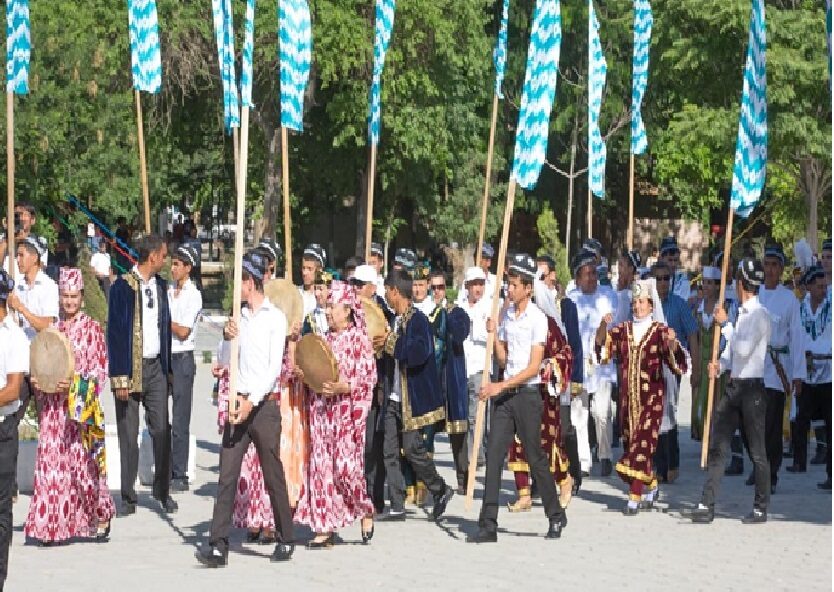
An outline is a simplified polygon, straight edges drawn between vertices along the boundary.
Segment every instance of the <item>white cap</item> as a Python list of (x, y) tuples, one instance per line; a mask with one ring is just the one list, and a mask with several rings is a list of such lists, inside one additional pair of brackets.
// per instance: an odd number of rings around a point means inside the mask
[(473, 281), (486, 281), (486, 277), (484, 272), (482, 268), (477, 266), (467, 268), (465, 276), (465, 284)]
[(377, 279), (377, 270), (371, 265), (364, 264), (356, 267), (353, 275), (353, 279), (367, 283), (376, 283)]

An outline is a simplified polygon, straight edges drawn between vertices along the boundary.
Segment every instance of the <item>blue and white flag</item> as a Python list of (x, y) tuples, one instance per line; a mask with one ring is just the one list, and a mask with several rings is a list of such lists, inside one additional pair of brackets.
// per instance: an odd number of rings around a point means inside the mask
[(502, 91), (502, 86), (505, 73), (507, 50), (508, 20), (509, 10), (509, 0), (503, 0), (503, 4), (502, 13), (498, 35), (493, 57), (496, 74), (495, 85), (495, 94), (501, 99), (505, 98)]
[(546, 156), (548, 140), (549, 121), (556, 90), (561, 41), (560, 0), (537, 0), (533, 18), (516, 138), (512, 175), (521, 187), (529, 190), (535, 187)]
[(227, 133), (231, 133), (232, 128), (239, 128), (240, 122), (239, 100), (235, 67), (235, 58), (232, 9), (231, 8), (231, 0), (212, 0), (213, 19), (218, 50), (218, 58), (223, 90), (224, 118), (224, 128)]
[(767, 154), (767, 112), (766, 89), (766, 33), (764, 0), (752, 0), (752, 11), (747, 54), (744, 72), (744, 81), (731, 194), (731, 206), (739, 216), (746, 217), (752, 211), (760, 197), (765, 182)]
[(649, 0), (634, 0), (634, 32), (632, 97), (631, 118), (631, 152), (636, 155), (643, 154), (646, 150), (648, 145), (646, 132), (641, 113), (641, 108), (647, 85), (648, 75), (649, 56), (653, 18), (651, 7)]
[(160, 91), (162, 71), (157, 11), (155, 0), (127, 0), (128, 9), (132, 72), (134, 89), (151, 93), (156, 93)]
[(605, 177), (605, 168), (607, 152), (599, 127), (599, 119), (603, 89), (604, 89), (607, 71), (607, 65), (602, 49), (599, 34), (599, 24), (593, 6), (593, 0), (588, 0), (589, 64), (588, 115), (589, 182), (592, 193), (598, 197), (604, 197)]
[(396, 0), (376, 0), (374, 47), (374, 62), (369, 104), (368, 129), (369, 142), (375, 145), (379, 143), (381, 112), (381, 79), (385, 57), (389, 43), (393, 26)]
[(16, 94), (28, 94), (28, 79), (30, 67), (31, 44), (30, 37), (29, 5), (28, 0), (7, 0), (6, 5), (7, 27), (7, 92), (12, 92)]
[(254, 26), (255, 6), (255, 0), (246, 0), (246, 6), (244, 28), (244, 41), (242, 54), (241, 75), (241, 106), (246, 107), (253, 108), (252, 97), (253, 73)]
[(310, 12), (307, 0), (279, 0), (279, 39), (281, 114), (281, 126), (302, 132), (303, 104), (304, 93), (308, 82), (312, 51), (312, 36)]

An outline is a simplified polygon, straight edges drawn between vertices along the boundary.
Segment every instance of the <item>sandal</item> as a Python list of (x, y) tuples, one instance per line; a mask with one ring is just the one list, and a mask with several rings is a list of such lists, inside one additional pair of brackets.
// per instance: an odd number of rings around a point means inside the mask
[(514, 513), (527, 512), (532, 509), (532, 498), (528, 497), (520, 498), (513, 503), (507, 505), (509, 512)]

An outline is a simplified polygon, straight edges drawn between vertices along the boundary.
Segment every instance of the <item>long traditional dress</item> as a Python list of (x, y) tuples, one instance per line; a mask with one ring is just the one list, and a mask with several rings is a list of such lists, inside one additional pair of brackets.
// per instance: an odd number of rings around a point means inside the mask
[(597, 353), (605, 362), (613, 357), (618, 358), (620, 375), (621, 432), (624, 442), (624, 454), (616, 466), (616, 471), (624, 481), (630, 485), (630, 498), (639, 501), (645, 484), (652, 490), (658, 485), (652, 463), (656, 447), (663, 413), (665, 392), (664, 365), (677, 375), (683, 374), (687, 368), (686, 353), (677, 340), (672, 348), (668, 347), (669, 328), (663, 324), (646, 319), (645, 321), (630, 321), (617, 325), (609, 330), (605, 344), (597, 349)]
[(96, 536), (99, 525), (108, 522), (115, 513), (113, 500), (107, 486), (104, 441), (104, 421), (99, 399), (100, 386), (107, 374), (107, 354), (103, 332), (99, 324), (84, 313), (79, 313), (74, 319), (59, 322), (57, 328), (70, 340), (75, 358), (75, 374), (70, 391), (49, 394), (35, 391), (40, 404), (39, 419), (39, 434), (34, 479), (34, 491), (24, 529), (25, 535), (46, 542), (64, 541), (76, 537)]
[(377, 380), (375, 360), (371, 343), (365, 331), (351, 326), (345, 330), (327, 333), (326, 338), (338, 362), (340, 377), (350, 385), (350, 393), (326, 397), (318, 393), (310, 392), (308, 400), (308, 412), (310, 448), (306, 477), (295, 515), (295, 522), (307, 525), (316, 533), (334, 532), (363, 517), (374, 513), (374, 507), (368, 495), (364, 471), (365, 424), (372, 401), (373, 388)]

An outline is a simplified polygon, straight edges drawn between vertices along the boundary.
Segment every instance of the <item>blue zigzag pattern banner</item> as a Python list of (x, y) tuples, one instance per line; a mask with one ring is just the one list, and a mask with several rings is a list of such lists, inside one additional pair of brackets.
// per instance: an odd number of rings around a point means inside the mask
[(279, 0), (280, 74), (281, 114), (281, 125), (300, 132), (303, 128), (303, 99), (309, 76), (312, 51), (312, 36), (310, 12), (307, 0)]
[(31, 44), (30, 35), (29, 6), (28, 0), (7, 0), (6, 6), (7, 26), (7, 92), (18, 94), (28, 94), (28, 79), (30, 67)]
[(496, 74), (495, 85), (495, 94), (501, 99), (505, 98), (502, 91), (502, 86), (505, 73), (507, 50), (508, 20), (509, 10), (509, 0), (503, 0), (502, 13), (497, 41), (493, 56)]
[(537, 0), (532, 25), (516, 138), (512, 175), (521, 187), (528, 190), (535, 188), (546, 154), (548, 141), (549, 121), (556, 90), (561, 41), (561, 20), (559, 0)]
[(255, 6), (255, 0), (247, 0), (244, 27), (244, 40), (242, 56), (241, 73), (241, 106), (246, 107), (253, 108), (252, 97), (253, 73), (254, 24)]
[(589, 41), (589, 77), (588, 110), (589, 183), (592, 193), (598, 197), (604, 197), (605, 168), (607, 152), (599, 127), (599, 119), (602, 97), (607, 71), (607, 65), (602, 49), (599, 34), (599, 24), (593, 6), (593, 0), (589, 0), (588, 7), (589, 17), (588, 21)]
[(650, 49), (653, 18), (651, 7), (649, 0), (634, 0), (634, 38), (633, 61), (632, 99), (631, 116), (631, 152), (636, 155), (642, 154), (646, 151), (648, 143), (646, 132), (642, 117), (641, 108), (647, 86), (648, 78), (649, 53)]
[(156, 93), (160, 91), (162, 71), (157, 10), (155, 0), (127, 0), (128, 5), (129, 31), (131, 50), (131, 60), (134, 89), (151, 93)]
[(376, 0), (374, 47), (374, 59), (372, 80), (369, 104), (368, 129), (369, 142), (375, 145), (379, 143), (381, 112), (381, 77), (384, 65), (385, 56), (390, 40), (394, 20), (396, 0)]
[(213, 19), (218, 50), (218, 58), (223, 90), (224, 118), (224, 126), (226, 133), (231, 133), (232, 128), (240, 128), (239, 100), (235, 67), (235, 58), (232, 9), (231, 8), (231, 0), (212, 0)]
[(764, 0), (753, 0), (747, 53), (744, 71), (744, 81), (732, 184), (731, 199), (731, 207), (742, 217), (747, 217), (759, 200), (766, 176), (767, 146), (766, 57), (766, 33)]

